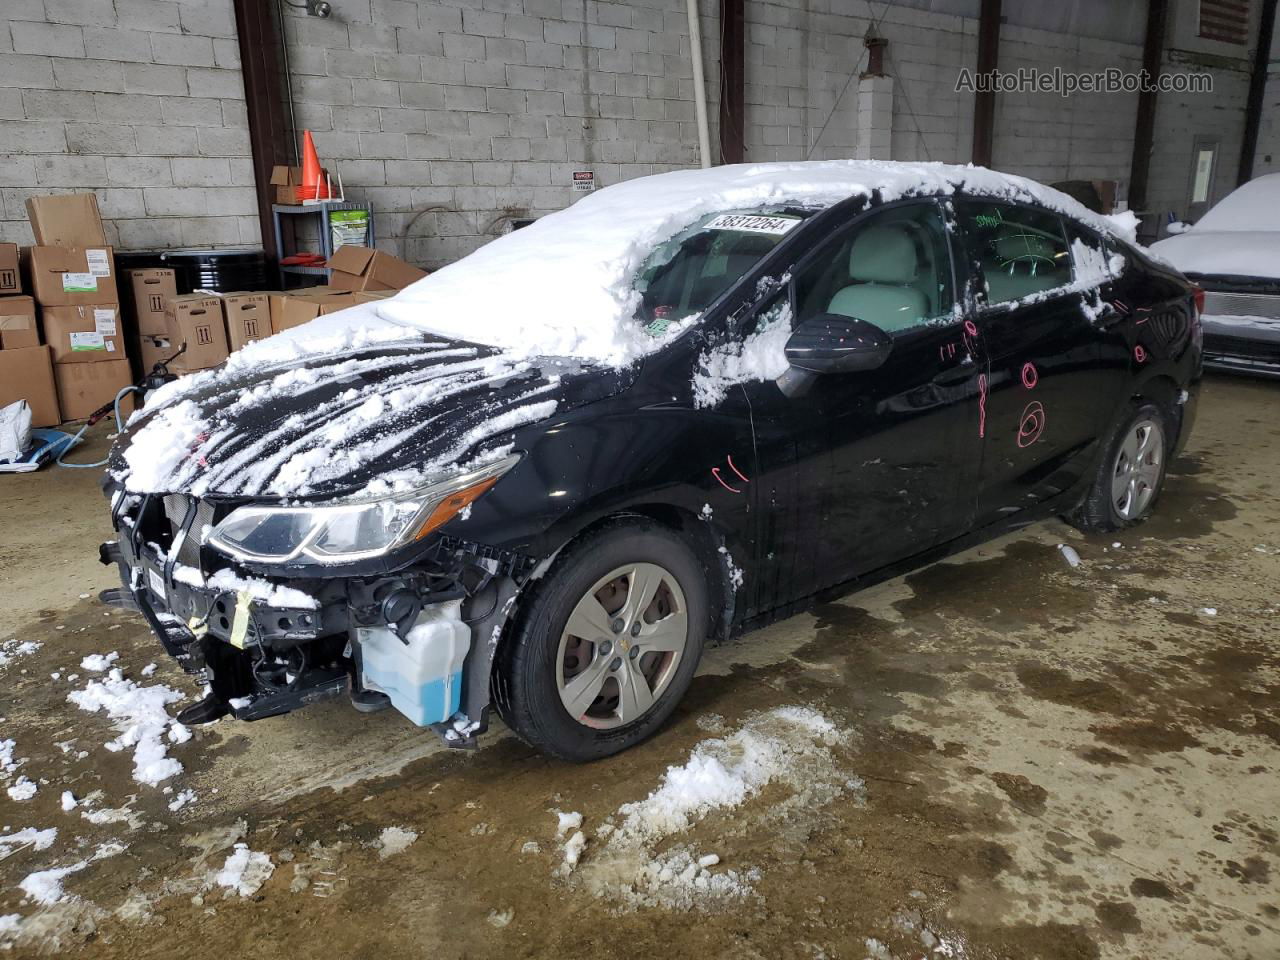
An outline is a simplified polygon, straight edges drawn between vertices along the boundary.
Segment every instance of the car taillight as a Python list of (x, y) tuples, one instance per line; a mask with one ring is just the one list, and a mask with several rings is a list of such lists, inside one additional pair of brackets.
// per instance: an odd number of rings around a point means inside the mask
[(1193, 285), (1192, 289), (1193, 297), (1197, 318), (1203, 315), (1205, 304), (1205, 292), (1203, 288), (1197, 285)]

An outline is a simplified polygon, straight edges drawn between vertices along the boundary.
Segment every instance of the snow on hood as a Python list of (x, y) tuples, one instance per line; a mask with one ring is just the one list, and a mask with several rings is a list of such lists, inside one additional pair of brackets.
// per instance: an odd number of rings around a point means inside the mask
[(1187, 232), (1161, 240), (1150, 247), (1151, 252), (1167, 261), (1184, 273), (1258, 277), (1280, 279), (1280, 229), (1265, 231), (1223, 231), (1203, 229), (1198, 225)]

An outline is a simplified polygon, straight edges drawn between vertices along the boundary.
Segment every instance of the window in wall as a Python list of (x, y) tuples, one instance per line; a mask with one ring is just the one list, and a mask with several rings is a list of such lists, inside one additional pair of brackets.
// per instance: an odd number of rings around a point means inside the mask
[(827, 245), (796, 279), (798, 321), (826, 313), (866, 320), (891, 335), (914, 330), (938, 318), (951, 319), (953, 299), (951, 265), (943, 221), (936, 203), (925, 201), (893, 207), (870, 214), (849, 233)]
[(1056, 215), (1014, 205), (967, 200), (956, 202), (957, 214), (965, 233), (965, 240), (970, 259), (979, 262), (987, 288), (987, 302), (993, 305), (1017, 300), (1067, 285), (1072, 281), (1071, 261), (1061, 222)]
[(1250, 9), (1250, 0), (1199, 0), (1199, 37), (1233, 44), (1246, 45), (1249, 39)]

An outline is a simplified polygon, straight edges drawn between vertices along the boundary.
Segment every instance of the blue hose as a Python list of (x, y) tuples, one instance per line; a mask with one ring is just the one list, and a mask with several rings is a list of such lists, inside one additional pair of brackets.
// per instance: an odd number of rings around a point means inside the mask
[[(57, 465), (70, 468), (97, 468), (106, 465), (109, 461), (109, 457), (93, 463), (74, 463), (64, 462), (63, 458), (76, 444), (93, 423), (87, 421), (63, 448), (56, 459)], [(120, 400), (130, 392), (142, 392), (136, 385), (130, 385), (121, 389), (116, 395), (113, 402), (113, 411), (117, 426), (117, 432), (123, 432), (124, 425), (120, 410)]]

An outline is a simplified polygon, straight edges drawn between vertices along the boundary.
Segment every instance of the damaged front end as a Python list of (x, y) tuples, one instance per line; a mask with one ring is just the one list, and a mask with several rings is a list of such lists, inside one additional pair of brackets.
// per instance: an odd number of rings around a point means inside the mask
[(316, 701), (346, 694), (357, 709), (368, 712), (393, 706), (416, 724), (433, 728), (448, 746), (470, 746), (487, 725), (491, 660), (517, 591), (533, 569), (532, 559), (446, 535), (438, 530), (485, 492), (519, 457), (508, 457), (442, 484), (371, 501), (284, 505), (182, 494), (130, 494), (115, 481), (106, 483), (117, 539), (100, 546), (101, 561), (118, 567), (123, 587), (103, 592), (102, 601), (141, 612), (166, 649), (187, 672), (206, 677), (213, 717), (225, 713), (250, 721), (283, 714)]

